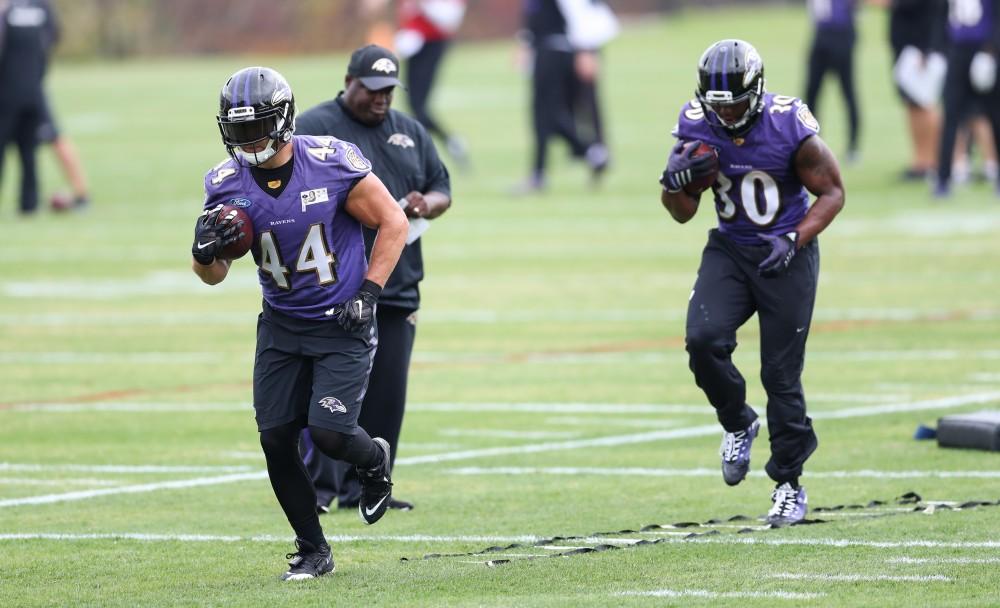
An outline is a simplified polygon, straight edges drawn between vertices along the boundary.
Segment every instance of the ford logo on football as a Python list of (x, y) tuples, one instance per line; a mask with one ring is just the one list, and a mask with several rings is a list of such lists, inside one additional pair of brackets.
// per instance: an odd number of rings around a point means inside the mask
[(230, 200), (228, 204), (235, 207), (242, 208), (246, 208), (252, 205), (252, 203), (249, 199), (243, 198), (235, 198)]

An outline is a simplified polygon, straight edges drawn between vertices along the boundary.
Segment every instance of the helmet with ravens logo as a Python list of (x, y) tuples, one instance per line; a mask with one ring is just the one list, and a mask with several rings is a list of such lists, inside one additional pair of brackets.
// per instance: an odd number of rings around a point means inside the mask
[(731, 138), (744, 137), (759, 118), (763, 108), (765, 85), (763, 63), (756, 49), (747, 42), (736, 39), (726, 39), (713, 44), (703, 53), (698, 66), (698, 84), (695, 95), (704, 109), (705, 120), (716, 130), (721, 130)]
[[(273, 69), (262, 67), (248, 67), (235, 72), (223, 86), (220, 95), (220, 105), (217, 119), (223, 142), (229, 153), (236, 161), (255, 166), (267, 161), (286, 143), (290, 141), (294, 130), (295, 104), (291, 88), (283, 76)], [(260, 145), (266, 140), (266, 146), (260, 150)], [(253, 148), (249, 152), (245, 148)]]

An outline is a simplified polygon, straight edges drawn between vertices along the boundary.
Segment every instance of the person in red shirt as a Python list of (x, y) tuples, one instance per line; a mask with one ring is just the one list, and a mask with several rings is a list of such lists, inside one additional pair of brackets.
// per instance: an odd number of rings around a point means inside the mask
[(428, 102), (441, 63), (464, 18), (467, 0), (402, 0), (399, 5), (398, 14), (399, 28), (395, 40), (396, 51), (406, 63), (403, 71), (412, 114), (430, 133), (441, 140), (449, 154), (459, 166), (467, 166), (469, 161), (466, 146), (463, 140), (444, 127), (431, 113)]

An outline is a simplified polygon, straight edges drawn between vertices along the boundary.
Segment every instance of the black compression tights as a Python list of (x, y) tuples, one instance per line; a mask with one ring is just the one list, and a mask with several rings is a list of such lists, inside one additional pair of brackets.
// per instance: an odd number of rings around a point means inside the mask
[[(316, 511), (316, 499), (315, 490), (301, 458), (298, 447), (299, 438), (302, 428), (298, 421), (260, 432), (260, 441), (266, 460), (269, 478), (275, 495), (296, 535), (317, 546), (325, 541)], [(353, 435), (310, 426), (310, 433), (317, 448), (330, 457), (346, 461), (362, 468), (371, 468), (379, 464), (382, 454), (366, 432), (358, 427)]]

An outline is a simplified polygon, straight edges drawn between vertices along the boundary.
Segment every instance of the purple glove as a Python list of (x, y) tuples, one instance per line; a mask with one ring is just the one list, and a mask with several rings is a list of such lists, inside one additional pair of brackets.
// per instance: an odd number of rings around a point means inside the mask
[(796, 232), (790, 232), (779, 236), (767, 234), (759, 234), (760, 238), (769, 243), (772, 249), (768, 257), (759, 264), (758, 271), (761, 276), (767, 278), (777, 277), (784, 273), (790, 264), (796, 252), (796, 244), (798, 236)]
[(712, 175), (716, 169), (716, 161), (714, 155), (705, 153), (696, 156), (697, 151), (703, 142), (696, 140), (689, 144), (683, 141), (678, 141), (677, 145), (672, 149), (667, 165), (659, 180), (662, 186), (670, 193), (679, 191), (692, 182)]

